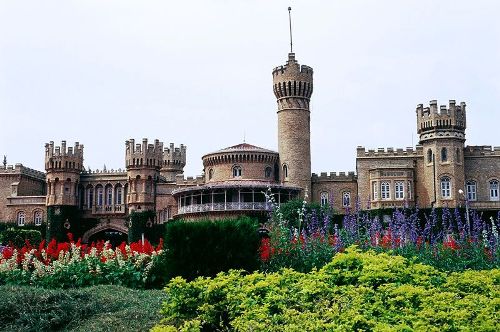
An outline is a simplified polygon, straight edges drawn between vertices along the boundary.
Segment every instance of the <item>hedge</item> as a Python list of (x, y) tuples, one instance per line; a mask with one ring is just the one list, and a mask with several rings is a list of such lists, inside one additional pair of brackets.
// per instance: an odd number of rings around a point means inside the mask
[(245, 217), (237, 219), (228, 219), (212, 221), (198, 221), (194, 222), (176, 221), (167, 224), (165, 237), (166, 257), (166, 272), (167, 280), (176, 276), (181, 276), (190, 280), (200, 276), (214, 276), (219, 272), (231, 269), (243, 269), (249, 271), (257, 270), (259, 266), (258, 250), (260, 243), (258, 232), (259, 225), (256, 220)]
[(42, 238), (42, 234), (39, 230), (35, 230), (14, 228), (10, 228), (0, 232), (0, 243), (7, 244), (11, 244), (16, 247), (20, 248), (24, 246), (26, 241), (29, 241), (30, 244), (37, 245), (41, 242)]

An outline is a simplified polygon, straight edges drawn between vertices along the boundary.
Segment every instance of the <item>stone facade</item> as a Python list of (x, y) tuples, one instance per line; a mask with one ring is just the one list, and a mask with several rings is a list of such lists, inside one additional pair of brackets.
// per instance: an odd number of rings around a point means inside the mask
[(428, 207), (460, 206), (468, 201), (472, 207), (483, 209), (499, 209), (500, 147), (482, 146), (465, 146), (466, 114), (466, 103), (457, 104), (452, 99), (447, 106), (439, 106), (434, 99), (427, 108), (420, 104), (416, 108), (419, 145), (404, 149), (382, 148), (373, 151), (358, 146), (356, 154), (356, 172), (311, 174), (310, 141), (310, 113), (309, 104), (313, 89), (313, 68), (297, 63), (294, 53), (289, 53), (287, 63), (272, 70), (274, 94), (277, 100), (278, 136), (278, 152), (243, 143), (205, 155), (202, 159), (204, 174), (193, 177), (184, 177), (183, 170), (186, 163), (186, 146), (175, 147), (172, 142), (167, 148), (158, 139), (150, 144), (146, 138), (137, 144), (133, 138), (125, 142), (125, 168), (116, 170), (93, 170), (83, 168), (83, 146), (78, 143), (68, 148), (64, 140), (59, 147), (52, 142), (45, 145), (45, 174), (20, 165), (0, 167), (0, 221), (10, 221), (27, 223), (44, 220), (49, 208), (66, 206), (78, 208), (83, 220), (97, 220), (97, 226), (85, 233), (85, 239), (106, 228), (125, 232), (131, 212), (154, 211), (156, 216), (152, 223), (163, 223), (174, 218), (196, 219), (203, 218), (215, 218), (245, 214), (263, 215), (270, 208), (264, 193), (271, 193), (279, 204), (297, 197), (332, 206), (339, 213), (353, 208), (372, 209), (409, 206)]

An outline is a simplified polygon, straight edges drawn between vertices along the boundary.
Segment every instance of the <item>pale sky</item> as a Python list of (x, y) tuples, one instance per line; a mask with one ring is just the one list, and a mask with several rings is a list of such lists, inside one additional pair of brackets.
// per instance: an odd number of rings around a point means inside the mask
[(449, 99), (467, 102), (467, 145), (500, 145), (500, 19), (500, 0), (421, 0), (249, 1), (138, 1), (0, 0), (0, 155), (6, 154), (9, 164), (19, 163), (43, 171), (45, 142), (66, 140), (71, 147), (76, 140), (85, 145), (84, 165), (93, 168), (124, 168), (124, 140), (146, 138), (187, 145), (186, 176), (196, 176), (202, 172), (201, 155), (243, 142), (278, 151), (276, 103), (272, 90), (272, 68), (285, 63), (289, 49), (287, 6), (292, 6), (294, 50), (298, 61), (314, 68), (314, 91), (311, 104), (312, 171), (355, 171), (356, 146), (405, 148), (417, 144), (415, 106), (437, 98), (439, 104), (447, 104)]

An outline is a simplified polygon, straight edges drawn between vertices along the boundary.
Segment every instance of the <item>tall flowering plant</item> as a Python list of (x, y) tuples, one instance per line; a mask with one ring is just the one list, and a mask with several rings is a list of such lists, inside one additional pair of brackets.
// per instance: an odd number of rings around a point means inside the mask
[(148, 241), (139, 241), (128, 245), (124, 243), (113, 249), (108, 242), (100, 241), (87, 245), (81, 243), (80, 238), (76, 243), (70, 233), (67, 242), (58, 242), (54, 239), (46, 244), (44, 240), (37, 246), (33, 246), (27, 241), (22, 248), (5, 247), (0, 255), (0, 283), (39, 285), (38, 286), (67, 288), (100, 284), (119, 284), (132, 287), (144, 288), (152, 278), (151, 271), (159, 262), (163, 252), (161, 241), (157, 247), (153, 247)]

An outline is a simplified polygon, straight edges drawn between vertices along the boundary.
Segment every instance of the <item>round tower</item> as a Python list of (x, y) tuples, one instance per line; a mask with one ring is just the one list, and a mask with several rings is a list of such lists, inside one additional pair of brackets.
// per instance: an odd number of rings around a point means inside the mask
[(305, 65), (300, 65), (295, 59), (295, 53), (288, 53), (288, 60), (284, 66), (276, 67), (273, 71), (273, 88), (277, 101), (278, 108), (277, 112), (278, 116), (278, 145), (280, 165), (280, 179), (282, 183), (302, 188), (303, 192), (308, 189), (310, 190), (311, 182), (310, 130), (310, 115), (309, 104), (313, 89), (313, 69)]
[(127, 140), (125, 143), (126, 147), (126, 165), (128, 180), (127, 203), (130, 211), (142, 211), (153, 210), (155, 206), (155, 185), (158, 179), (163, 160), (163, 143), (156, 139), (153, 144), (148, 144), (148, 140), (144, 138), (141, 143), (136, 144), (134, 139)]
[(182, 143), (179, 148), (174, 147), (174, 143), (170, 143), (169, 148), (165, 148), (163, 152), (163, 162), (161, 167), (160, 174), (164, 177), (166, 181), (171, 182), (175, 182), (176, 175), (183, 174), (183, 169), (186, 164), (186, 147)]
[[(464, 188), (465, 179), (464, 160), (463, 153), (464, 149), (466, 122), (466, 105), (463, 101), (458, 106), (454, 100), (450, 100), (448, 106), (444, 105), (438, 106), (437, 100), (432, 100), (429, 107), (424, 108), (422, 104), (417, 105), (416, 111), (417, 115), (417, 129), (419, 136), (419, 143), (423, 146), (424, 160), (423, 184), (425, 189), (424, 195), (421, 199), (421, 204), (439, 207), (456, 207), (463, 198), (459, 194), (459, 190)], [(427, 201), (423, 200), (427, 197)]]
[(80, 174), (83, 168), (83, 150), (84, 146), (75, 141), (74, 147), (66, 147), (66, 141), (62, 141), (60, 146), (54, 146), (54, 141), (45, 144), (45, 164), (47, 187), (47, 195), (46, 202), (47, 206), (78, 206), (79, 199), (78, 194), (78, 186), (80, 179)]

